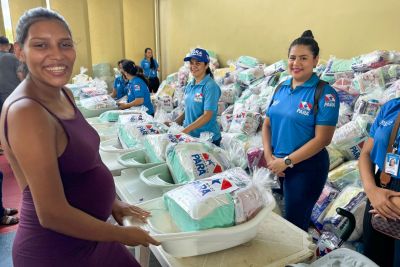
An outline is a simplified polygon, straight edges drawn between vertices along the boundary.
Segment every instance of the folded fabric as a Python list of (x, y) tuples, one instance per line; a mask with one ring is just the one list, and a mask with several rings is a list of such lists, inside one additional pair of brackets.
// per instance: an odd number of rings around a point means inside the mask
[(209, 177), (217, 173), (223, 172), (231, 167), (231, 165), (223, 149), (220, 148), (207, 142), (196, 141), (194, 142), (171, 144), (167, 147), (166, 156), (166, 161), (171, 172), (175, 183), (178, 184), (184, 183)]
[(236, 64), (241, 67), (244, 68), (252, 68), (256, 67), (259, 63), (258, 59), (255, 58), (250, 56), (240, 56), (238, 59)]
[(264, 75), (263, 69), (261, 67), (257, 66), (257, 67), (247, 69), (243, 71), (238, 74), (237, 81), (242, 83), (246, 85), (249, 85), (255, 81), (263, 77)]
[[(242, 169), (238, 168), (234, 168), (211, 177), (191, 182), (168, 192), (164, 194), (164, 202), (171, 216), (178, 227), (183, 231), (194, 231), (220, 227), (227, 227), (235, 225), (235, 208), (233, 192), (245, 187), (250, 183), (250, 179)], [(252, 214), (252, 212), (242, 209), (249, 206), (251, 211), (254, 209), (252, 204), (248, 204), (244, 199), (247, 197), (241, 196), (244, 192), (235, 197), (243, 201), (240, 205), (244, 215)]]
[(118, 136), (121, 143), (124, 148), (132, 148), (142, 144), (144, 136), (160, 134), (168, 132), (168, 127), (161, 123), (155, 122), (150, 122), (148, 123), (129, 123), (120, 125), (118, 131)]
[(277, 73), (282, 72), (286, 70), (287, 70), (288, 63), (287, 60), (281, 60), (279, 61), (274, 63), (270, 65), (265, 67), (264, 70), (264, 75), (267, 76), (273, 75)]

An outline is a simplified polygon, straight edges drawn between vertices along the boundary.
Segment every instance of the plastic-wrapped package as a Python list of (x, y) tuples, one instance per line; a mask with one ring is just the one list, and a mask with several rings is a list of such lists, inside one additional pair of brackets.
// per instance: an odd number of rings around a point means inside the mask
[(243, 71), (238, 74), (237, 81), (246, 85), (249, 85), (255, 81), (263, 77), (264, 75), (263, 68), (262, 70), (263, 65), (260, 65), (253, 68), (247, 69)]
[(228, 104), (232, 104), (236, 101), (239, 96), (241, 92), (242, 91), (238, 88), (236, 84), (231, 84), (227, 85), (224, 85), (220, 87), (221, 89), (221, 95), (219, 100)]
[(134, 110), (131, 112), (128, 113), (130, 114), (120, 114), (118, 117), (118, 124), (135, 123), (139, 123), (150, 122), (154, 121), (154, 118), (150, 115), (145, 112), (146, 111), (140, 111)]
[(169, 134), (148, 135), (144, 137), (143, 144), (144, 148), (145, 148), (151, 162), (165, 162), (166, 158), (165, 155), (167, 147), (169, 143), (188, 142), (192, 142), (196, 140), (196, 139), (188, 135), (182, 133), (178, 134), (167, 133)]
[(181, 67), (178, 72), (178, 83), (179, 87), (183, 87), (186, 86), (189, 76), (190, 70), (191, 69), (186, 66), (185, 65)]
[(87, 109), (96, 110), (100, 109), (113, 108), (117, 108), (116, 101), (108, 95), (100, 95), (102, 96), (97, 96), (84, 99), (83, 98), (80, 102), (83, 107)]
[(253, 135), (256, 133), (261, 121), (261, 117), (260, 113), (256, 112), (246, 111), (242, 111), (233, 114), (233, 119), (229, 129), (230, 134), (231, 133), (244, 133), (248, 135)]
[(168, 132), (168, 127), (161, 123), (157, 122), (150, 122), (148, 123), (131, 123), (120, 125), (118, 131), (118, 136), (123, 148), (127, 149), (128, 148), (132, 148), (142, 143), (144, 136), (160, 134)]
[(85, 87), (81, 89), (81, 93), (79, 95), (81, 100), (82, 99), (88, 98), (90, 97), (102, 95), (106, 95), (108, 93), (106, 89), (102, 88), (99, 89), (95, 87)]
[(247, 151), (250, 145), (249, 138), (247, 135), (240, 133), (222, 133), (221, 147), (225, 149), (231, 162), (236, 166), (245, 169), (247, 168)]
[(264, 75), (267, 76), (273, 75), (279, 72), (283, 72), (283, 71), (287, 70), (288, 64), (287, 60), (281, 60), (279, 61), (274, 63), (270, 65), (265, 67), (263, 71), (264, 71)]
[(354, 146), (359, 145), (368, 138), (368, 133), (366, 129), (368, 122), (361, 117), (359, 119), (351, 121), (345, 124), (336, 130), (332, 139), (332, 143), (336, 149), (342, 152), (345, 156), (358, 159), (360, 151), (351, 151), (357, 148), (353, 148)]
[(175, 121), (179, 116), (181, 114), (184, 112), (184, 107), (181, 105), (178, 106), (172, 110), (172, 112), (168, 115), (170, 115), (169, 119), (171, 120), (169, 121)]
[(208, 178), (191, 182), (185, 185), (170, 191), (164, 194), (164, 202), (171, 216), (174, 220), (177, 226), (183, 231), (194, 231), (220, 227), (227, 227), (244, 222), (254, 217), (257, 213), (265, 204), (265, 199), (262, 192), (252, 183), (250, 178), (241, 168), (234, 168)]
[(256, 58), (249, 56), (240, 56), (237, 61), (236, 64), (238, 66), (244, 68), (253, 68), (257, 66), (260, 62)]
[(362, 233), (363, 223), (363, 217), (365, 209), (366, 203), (366, 195), (362, 188), (357, 186), (346, 186), (343, 190), (338, 196), (332, 203), (328, 209), (325, 216), (323, 224), (323, 229), (329, 231), (340, 228), (342, 224), (346, 223), (347, 219), (345, 219), (340, 215), (336, 214), (336, 208), (340, 207), (348, 211), (352, 212), (355, 217), (356, 221), (356, 227), (352, 234), (348, 240), (352, 241), (356, 240), (361, 237)]
[(141, 110), (142, 107), (138, 108), (140, 109), (133, 109), (135, 110), (130, 109), (124, 110), (112, 110), (104, 112), (99, 116), (99, 119), (104, 122), (116, 122), (119, 120), (119, 116), (124, 115), (129, 115), (138, 114), (142, 115), (143, 114), (148, 114), (145, 112), (147, 111), (143, 109)]
[(167, 147), (166, 156), (166, 161), (171, 172), (175, 183), (179, 184), (201, 179), (209, 177), (217, 173), (220, 173), (232, 167), (224, 150), (207, 142), (193, 141), (195, 142), (172, 144)]
[(359, 170), (358, 169), (358, 161), (356, 160), (352, 160), (342, 164), (338, 167), (334, 169), (328, 173), (328, 182), (332, 184), (337, 184), (337, 180), (338, 181), (344, 176), (351, 172)]
[(383, 90), (392, 83), (400, 78), (400, 65), (394, 64), (392, 65), (387, 65), (367, 72), (359, 75), (354, 78), (352, 83), (352, 87), (356, 90), (360, 92), (360, 94), (364, 94), (369, 93), (375, 90)]
[(83, 67), (80, 67), (80, 73), (74, 76), (72, 79), (73, 84), (86, 84), (93, 79), (86, 74), (85, 74), (87, 71), (87, 69)]
[(359, 169), (355, 169), (347, 173), (342, 176), (338, 177), (338, 179), (329, 179), (329, 183), (334, 187), (340, 191), (347, 186), (351, 184), (360, 184), (361, 182), (360, 178)]
[(350, 122), (353, 115), (353, 112), (350, 106), (346, 103), (340, 103), (339, 112), (338, 122), (336, 127), (339, 128), (346, 124), (346, 123)]
[(335, 168), (340, 165), (340, 164), (344, 162), (344, 158), (342, 154), (337, 150), (335, 149), (331, 146), (328, 146), (326, 147), (329, 154), (330, 163), (329, 168), (329, 170), (331, 170)]
[(156, 94), (156, 96), (163, 95), (168, 95), (172, 97), (176, 88), (177, 87), (175, 83), (172, 83), (172, 81), (168, 82), (168, 77), (171, 77), (169, 76), (168, 75), (167, 80), (164, 80), (160, 85)]
[(174, 92), (173, 99), (173, 103), (174, 107), (181, 106), (184, 99), (184, 87), (176, 87)]
[(232, 105), (225, 109), (225, 110), (221, 115), (221, 125), (223, 129), (224, 132), (228, 132), (229, 128), (233, 118), (233, 115), (234, 105)]
[(353, 61), (351, 66), (352, 68), (355, 72), (363, 72), (367, 71), (381, 67), (390, 63), (389, 58), (390, 60), (390, 54), (388, 51), (382, 50), (378, 50), (372, 52), (368, 54), (361, 55), (353, 58), (352, 61)]
[(338, 78), (340, 79), (336, 79), (334, 83), (332, 85), (333, 88), (338, 91), (342, 91), (346, 92), (350, 94), (357, 94), (360, 92), (353, 92), (351, 89), (353, 88), (351, 87), (353, 78)]
[(331, 57), (328, 62), (324, 71), (321, 75), (321, 79), (327, 82), (332, 84), (335, 80), (335, 74), (338, 73), (343, 73), (352, 72), (351, 63), (352, 65), (353, 60), (351, 59), (338, 59), (335, 57), (331, 56)]
[(339, 193), (339, 191), (335, 189), (327, 184), (324, 187), (322, 192), (314, 207), (313, 208), (311, 216), (311, 220), (320, 231), (323, 227), (323, 220), (325, 216), (326, 210), (330, 203), (336, 198)]
[(384, 92), (384, 94), (383, 94), (381, 99), (380, 100), (381, 105), (395, 98), (396, 98), (400, 97), (400, 79), (391, 84), (390, 87), (386, 90)]
[(157, 108), (161, 108), (168, 112), (171, 112), (174, 108), (173, 104), (173, 100), (172, 96), (168, 95), (158, 95), (156, 98), (156, 103)]
[(247, 150), (247, 155), (248, 167), (251, 171), (252, 170), (257, 167), (259, 168), (263, 167), (265, 168), (267, 167), (267, 163), (264, 156), (264, 151), (262, 147), (252, 147)]

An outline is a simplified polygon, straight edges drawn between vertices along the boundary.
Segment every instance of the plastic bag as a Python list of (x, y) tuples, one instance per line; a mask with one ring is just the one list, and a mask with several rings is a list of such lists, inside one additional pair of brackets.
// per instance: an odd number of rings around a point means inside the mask
[(170, 144), (167, 149), (166, 154), (166, 161), (176, 184), (187, 183), (187, 182), (209, 177), (213, 175), (224, 171), (232, 167), (224, 151), (220, 148), (207, 142), (194, 141), (196, 142), (172, 144)]
[(229, 129), (229, 132), (234, 133), (244, 133), (248, 135), (253, 135), (256, 133), (261, 121), (261, 117), (260, 113), (256, 112), (246, 111), (241, 111), (233, 114), (233, 119)]
[(225, 149), (231, 162), (236, 166), (245, 169), (247, 168), (247, 151), (249, 147), (249, 138), (247, 135), (238, 133), (222, 133), (221, 147)]
[(326, 148), (328, 152), (330, 161), (329, 170), (331, 170), (335, 168), (340, 165), (340, 164), (344, 162), (344, 158), (342, 154), (331, 146), (326, 147)]
[(355, 72), (363, 72), (367, 71), (381, 67), (390, 63), (389, 58), (390, 60), (390, 54), (388, 51), (382, 50), (378, 50), (372, 52), (368, 54), (361, 55), (353, 58), (352, 61), (353, 61), (351, 66), (352, 68)]
[(263, 68), (262, 70), (263, 65), (261, 65), (253, 68), (247, 69), (243, 71), (238, 74), (237, 81), (246, 85), (249, 85), (255, 81), (263, 77), (264, 75)]
[(339, 191), (327, 184), (324, 187), (322, 192), (313, 208), (311, 216), (311, 221), (313, 222), (317, 229), (321, 230), (323, 227), (323, 220), (325, 216), (327, 209), (327, 208), (331, 203), (337, 196), (339, 193)]
[(122, 145), (125, 149), (134, 147), (142, 144), (144, 136), (148, 135), (152, 135), (165, 133), (168, 131), (168, 127), (161, 123), (155, 122), (148, 123), (132, 123), (121, 125), (119, 126), (118, 135), (120, 141)]
[(84, 99), (83, 98), (80, 102), (82, 106), (83, 107), (87, 109), (97, 110), (101, 109), (112, 108), (117, 108), (116, 101), (108, 95), (100, 95), (102, 96), (97, 96)]
[(273, 75), (277, 73), (282, 72), (286, 70), (287, 70), (288, 64), (287, 60), (281, 60), (279, 61), (274, 63), (270, 65), (265, 67), (264, 70), (264, 75), (267, 76)]
[(249, 56), (240, 56), (237, 61), (236, 64), (238, 66), (244, 68), (253, 68), (257, 66), (260, 62), (256, 58)]

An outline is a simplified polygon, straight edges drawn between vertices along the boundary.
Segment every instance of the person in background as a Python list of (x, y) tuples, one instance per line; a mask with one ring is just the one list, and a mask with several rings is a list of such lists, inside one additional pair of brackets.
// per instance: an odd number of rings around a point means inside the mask
[[(283, 189), (286, 219), (305, 231), (308, 229), (312, 209), (319, 197), (326, 181), (329, 168), (329, 156), (325, 147), (330, 144), (338, 120), (339, 104), (339, 99), (335, 90), (327, 84), (323, 86), (321, 96), (318, 103), (314, 103), (315, 93), (320, 81), (317, 75), (313, 73), (313, 68), (317, 65), (319, 58), (319, 49), (318, 44), (314, 39), (311, 31), (305, 31), (301, 37), (294, 40), (289, 47), (288, 56), (288, 70), (292, 77), (281, 84), (280, 88), (275, 92), (262, 127), (262, 135), (264, 154), (269, 169), (279, 176), (283, 177)], [(318, 104), (318, 108), (314, 114), (313, 106)]]
[(116, 77), (114, 81), (112, 93), (110, 95), (111, 97), (116, 99), (117, 100), (121, 98), (127, 94), (126, 89), (127, 79), (122, 72), (122, 64), (125, 60), (126, 59), (121, 59), (123, 60), (118, 61), (118, 69), (121, 73), (122, 74), (117, 77)]
[(202, 132), (211, 132), (213, 135), (213, 143), (219, 147), (222, 138), (219, 126), (216, 120), (218, 108), (218, 102), (221, 95), (221, 89), (214, 80), (209, 65), (210, 60), (207, 51), (201, 48), (197, 48), (192, 51), (190, 55), (184, 58), (184, 61), (190, 61), (190, 71), (194, 78), (184, 89), (184, 101), (185, 105), (184, 112), (174, 121), (181, 125), (182, 123), (185, 128), (183, 132), (199, 138)]
[[(20, 80), (17, 75), (18, 71), (19, 61), (13, 53), (10, 53), (11, 45), (8, 39), (4, 36), (0, 36), (0, 114), (1, 112), (4, 100), (10, 95), (20, 82)], [(19, 219), (17, 217), (11, 216), (16, 214), (18, 210), (14, 208), (4, 208), (2, 201), (2, 190), (3, 174), (4, 173), (0, 172), (0, 225), (12, 225), (18, 223)], [(0, 143), (0, 153), (3, 154), (3, 149)]]
[(146, 48), (144, 54), (145, 52), (145, 56), (141, 62), (141, 68), (142, 66), (144, 72), (144, 76), (148, 79), (149, 83), (149, 89), (151, 93), (156, 93), (160, 84), (157, 72), (159, 71), (159, 65), (157, 61), (153, 57), (153, 52), (151, 48)]
[[(5, 152), (22, 192), (22, 204), (20, 214), (20, 222), (13, 244), (13, 263), (15, 267), (24, 266), (140, 266), (125, 246), (160, 244), (145, 231), (138, 227), (131, 226), (127, 227), (122, 226), (123, 217), (132, 216), (143, 222), (151, 213), (117, 200), (113, 176), (100, 159), (99, 150), (100, 139), (97, 133), (87, 122), (74, 103), (72, 92), (65, 88), (71, 76), (76, 56), (74, 44), (69, 26), (61, 15), (51, 10), (40, 7), (28, 10), (20, 18), (16, 28), (16, 40), (15, 47), (21, 61), (27, 64), (30, 73), (5, 101), (0, 121), (1, 129), (0, 136)], [(111, 214), (119, 225), (106, 222)]]
[(128, 98), (126, 103), (121, 102), (117, 103), (120, 109), (128, 109), (134, 107), (143, 106), (147, 108), (147, 114), (154, 116), (154, 109), (152, 104), (149, 90), (148, 86), (148, 82), (143, 75), (143, 71), (140, 67), (136, 66), (134, 62), (130, 60), (127, 60), (122, 63), (122, 73), (128, 78), (128, 83), (126, 87)]
[[(400, 241), (376, 231), (371, 224), (371, 220), (373, 215), (377, 214), (386, 218), (400, 220), (400, 192), (394, 191), (390, 188), (399, 187), (400, 180), (400, 175), (391, 175), (391, 180), (385, 189), (380, 186), (380, 178), (381, 172), (385, 170), (385, 160), (390, 137), (393, 128), (400, 111), (400, 98), (396, 98), (383, 105), (371, 128), (368, 140), (364, 143), (359, 160), (360, 175), (365, 192), (368, 198), (364, 216), (363, 229), (364, 255), (369, 258), (382, 267), (391, 267), (400, 266)], [(398, 131), (395, 139), (394, 146), (398, 148), (400, 142), (400, 131)], [(396, 155), (400, 154), (397, 148)], [(377, 166), (378, 171), (374, 172)]]

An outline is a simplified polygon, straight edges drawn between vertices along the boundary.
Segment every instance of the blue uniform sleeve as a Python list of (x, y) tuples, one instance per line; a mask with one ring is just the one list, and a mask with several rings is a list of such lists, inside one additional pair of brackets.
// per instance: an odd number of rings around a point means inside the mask
[(322, 93), (318, 103), (318, 112), (316, 118), (316, 125), (334, 126), (338, 123), (339, 109), (340, 104), (339, 99), (337, 92), (329, 85), (325, 85)]
[(127, 97), (127, 102), (129, 103), (135, 100), (135, 96), (134, 91), (132, 87), (132, 84), (130, 83), (128, 83), (125, 88), (128, 98)]
[(115, 78), (113, 85), (113, 86), (116, 90), (117, 88), (118, 85), (117, 85), (119, 81), (120, 77), (121, 76), (119, 76)]
[(145, 59), (142, 59), (140, 65), (141, 63), (141, 66), (144, 70), (144, 64), (145, 66), (144, 62), (145, 64)]
[(132, 90), (134, 94), (136, 100), (136, 98), (144, 98), (144, 90), (146, 89), (144, 84), (140, 83), (134, 83), (133, 86)]
[(204, 110), (217, 112), (216, 111), (218, 110), (218, 102), (221, 95), (221, 91), (218, 85), (214, 82), (214, 83), (207, 84), (204, 89)]

